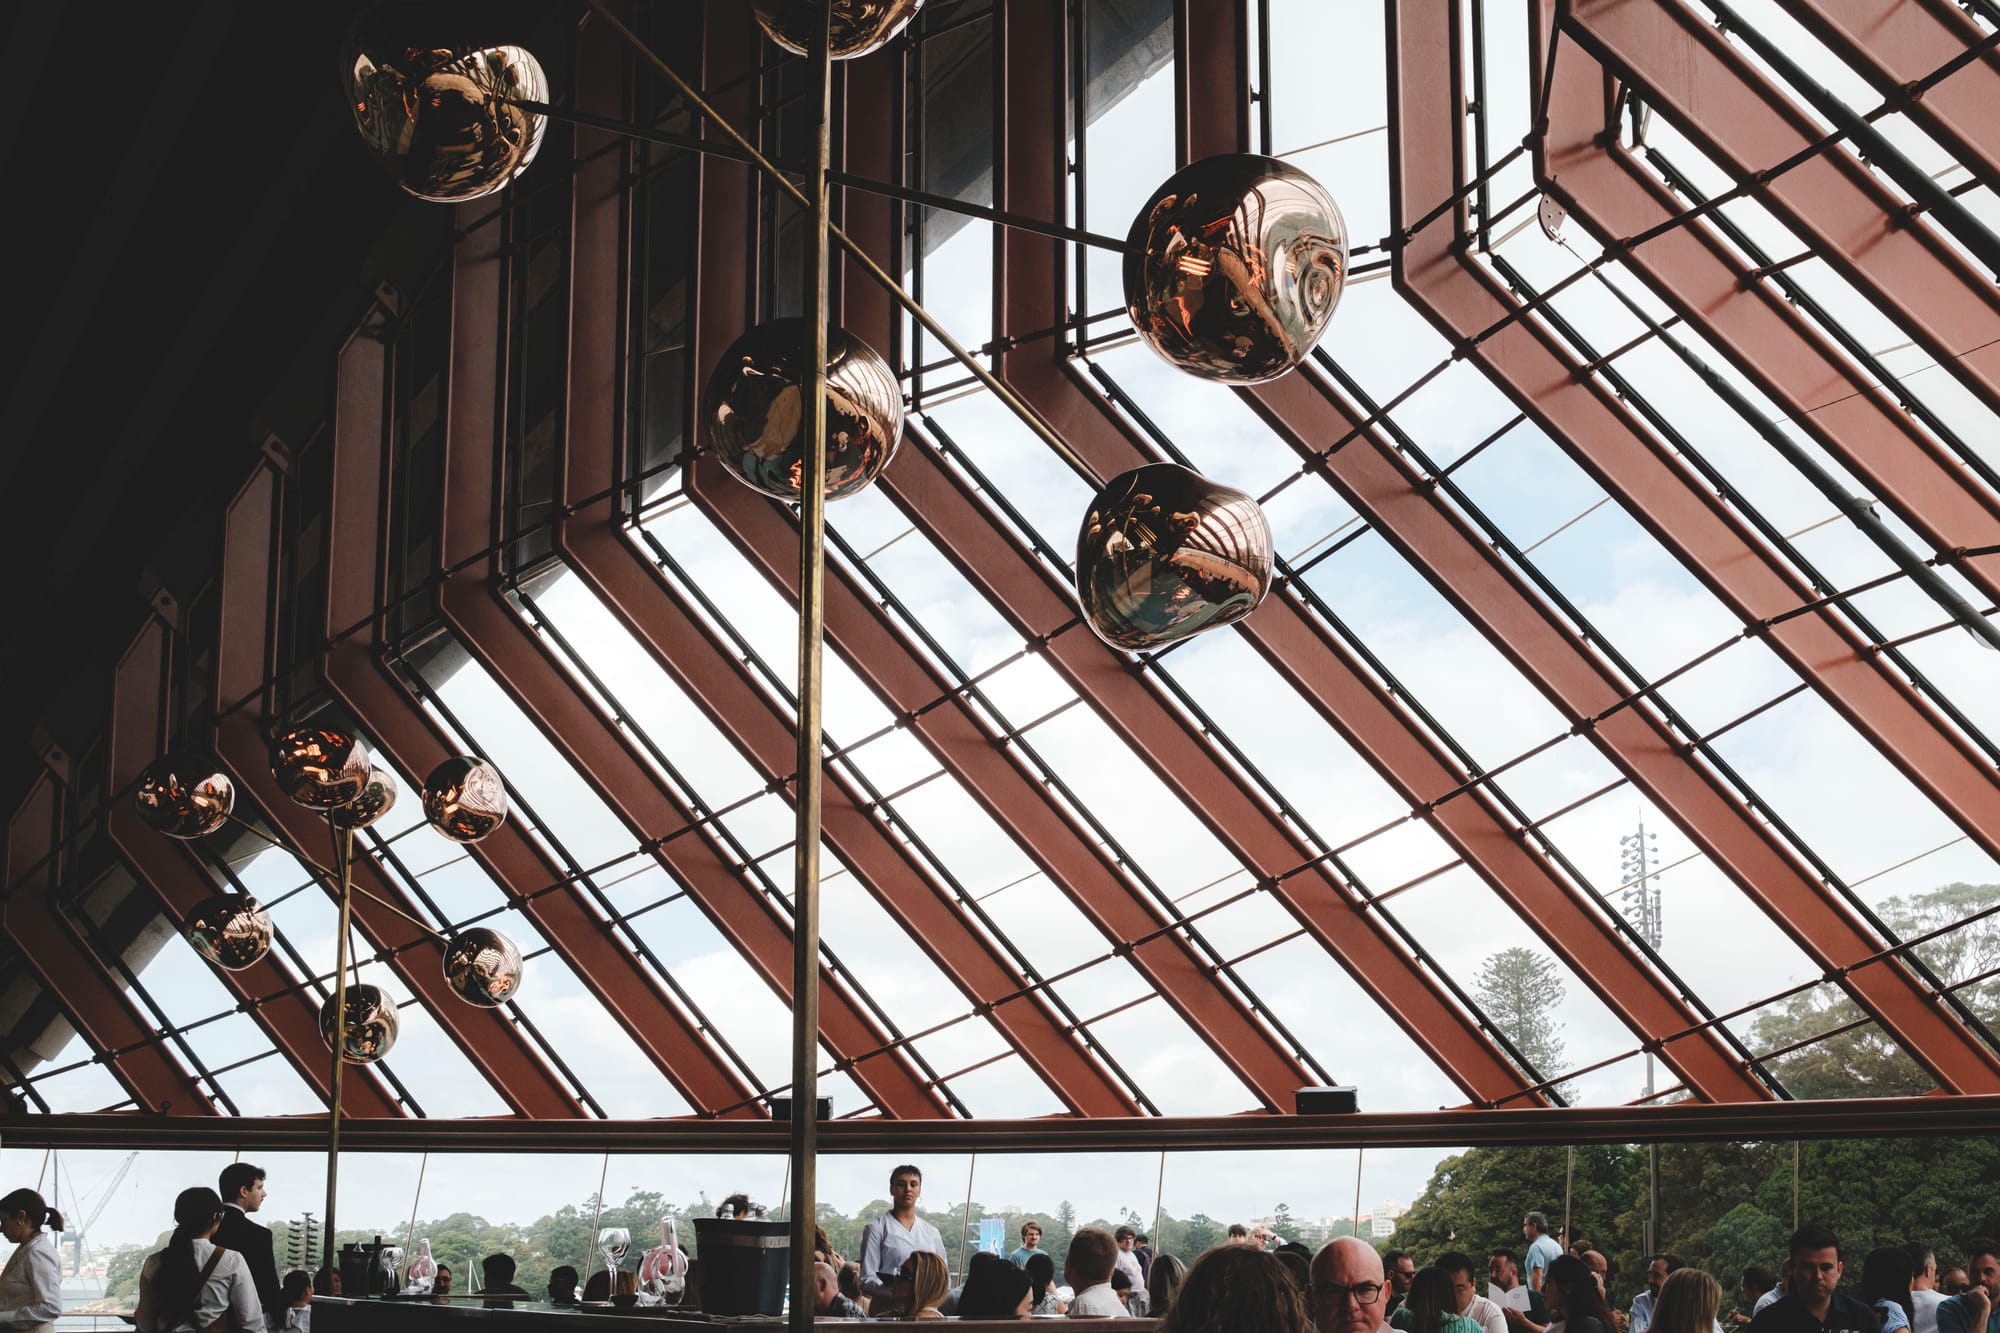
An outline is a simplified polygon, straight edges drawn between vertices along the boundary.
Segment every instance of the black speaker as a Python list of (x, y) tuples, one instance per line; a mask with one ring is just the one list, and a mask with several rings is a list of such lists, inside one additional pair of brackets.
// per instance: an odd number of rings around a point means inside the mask
[(1295, 1092), (1295, 1113), (1301, 1115), (1350, 1114), (1359, 1112), (1357, 1090), (1354, 1086), (1303, 1087)]
[[(788, 1122), (792, 1119), (793, 1099), (788, 1097), (773, 1097), (769, 1101), (773, 1121)], [(821, 1097), (816, 1100), (817, 1120), (826, 1122), (832, 1118), (832, 1102), (830, 1097)]]

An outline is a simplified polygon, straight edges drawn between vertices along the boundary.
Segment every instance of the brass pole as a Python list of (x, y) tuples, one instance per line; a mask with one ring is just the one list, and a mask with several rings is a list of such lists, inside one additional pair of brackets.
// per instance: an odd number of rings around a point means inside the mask
[(799, 567), (798, 707), (794, 865), (793, 1057), (790, 1141), (791, 1294), (788, 1324), (793, 1333), (811, 1333), (814, 1322), (814, 1245), (816, 1220), (817, 1080), (819, 1020), (819, 856), (821, 836), (822, 648), (824, 625), (824, 537), (829, 225), (827, 178), (830, 165), (832, 69), (831, 52), (832, 0), (821, 0), (819, 21), (809, 39), (809, 57), (817, 83), (815, 145), (807, 186), (807, 217), (803, 304), (805, 319)]
[(332, 1294), (337, 1273), (337, 1250), (335, 1234), (337, 1183), (341, 1122), (341, 1098), (345, 1058), (348, 943), (351, 916), (352, 882), (351, 868), (352, 831), (339, 829), (328, 815), (328, 827), (333, 838), (339, 885), (333, 1037), (322, 1267), (314, 1288), (322, 1294)]

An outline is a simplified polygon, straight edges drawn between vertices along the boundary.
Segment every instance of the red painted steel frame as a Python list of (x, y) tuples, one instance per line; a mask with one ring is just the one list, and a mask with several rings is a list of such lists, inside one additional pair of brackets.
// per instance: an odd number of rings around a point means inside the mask
[[(2000, 545), (2000, 502), (1823, 337), (1770, 284), (1758, 281), (1705, 223), (1696, 221), (1638, 248), (1625, 264), (1759, 387), (1794, 414), (1820, 403), (1832, 404), (1801, 418), (1799, 425), (1848, 467), (1937, 550)], [(1606, 71), (1574, 42), (1558, 43), (1546, 134), (1537, 157), (1538, 175), (1600, 241), (1636, 234), (1680, 212), (1680, 202), (1606, 133), (1602, 93)], [(1988, 757), (1952, 730), (1937, 738), (1898, 736), (1883, 751), (1989, 855), (2000, 855), (2000, 790)], [(1967, 565), (1967, 575), (1990, 596), (2000, 600), (2000, 564)]]
[[(580, 501), (557, 531), (558, 546), (580, 578), (703, 710), (765, 781), (789, 780), (797, 749), (791, 715), (620, 534), (621, 510), (610, 499), (584, 505), (582, 498), (598, 493), (617, 473), (621, 221), (625, 163), (609, 154), (578, 172), (572, 247), (570, 385), (564, 492)], [(827, 845), (976, 1007), (987, 1007), (1025, 983), (1013, 960), (962, 915), (948, 890), (868, 811), (865, 800), (836, 772), (828, 772), (823, 812)], [(1041, 996), (1032, 996), (991, 1008), (990, 1019), (1014, 1049), (1075, 1114), (1134, 1115), (1141, 1108), (1081, 1044)], [(842, 121), (870, 127), (857, 141), (888, 147), (877, 127), (887, 121), (888, 92), (881, 80), (842, 80), (848, 92)], [(583, 97), (616, 95), (615, 78), (580, 78)], [(577, 158), (586, 159), (607, 136), (585, 129), (577, 135)], [(590, 62), (610, 37), (585, 31), (578, 59)], [(868, 226), (849, 202), (849, 224)], [(731, 169), (711, 162), (711, 177)]]
[[(390, 950), (387, 963), (515, 1113), (541, 1119), (581, 1115), (583, 1110), (505, 1011), (474, 1007), (457, 998), (443, 976), (443, 947), (403, 917), (356, 892), (352, 909), (353, 924), (377, 949)], [(231, 502), (225, 520), (216, 698), (247, 699), (267, 680), (274, 525), (278, 502), (275, 472), (261, 465)], [(286, 798), (269, 769), (269, 748), (259, 716), (246, 707), (224, 715), (217, 727), (217, 754), (236, 779), (239, 798), (255, 801), (279, 833), (325, 865), (331, 857), (329, 830), (323, 818)], [(353, 864), (354, 883), (416, 917), (418, 908), (372, 857), (357, 854)], [(355, 559), (325, 562), (336, 585), (339, 570), (373, 572), (373, 561), (360, 554)]]
[(143, 1112), (211, 1116), (220, 1114), (197, 1078), (180, 1062), (58, 906), (58, 795), (54, 779), (45, 774), (37, 778), (7, 825), (4, 894), (0, 894), (0, 926), (84, 1041)]
[[(1985, 37), (1985, 30), (1948, 0), (1813, 0), (1787, 7), (1787, 11), (1887, 99), (1936, 70)], [(1996, 99), (2000, 99), (2000, 55), (1990, 51), (1906, 105), (1903, 113), (1930, 134), (1989, 188), (2000, 190), (2000, 117), (1995, 114)]]
[[(293, 1069), (323, 1102), (331, 1097), (329, 1053), (318, 1028), (318, 1002), (276, 956), (244, 970), (214, 972)], [(145, 766), (158, 757), (164, 680), (162, 664), (171, 645), (159, 622), (148, 620), (117, 665), (113, 689), (113, 706), (105, 743), (109, 757), (108, 786), (113, 791), (127, 790)], [(193, 852), (147, 827), (129, 801), (112, 801), (107, 807), (107, 832), (139, 879), (151, 888), (175, 925), (222, 889)], [(347, 1070), (342, 1093), (343, 1113), (352, 1116), (401, 1117), (407, 1112), (381, 1077), (363, 1066)]]
[[(1914, 216), (1844, 145), (1822, 153), (1765, 185), (1755, 196), (1831, 266), (1905, 329), (1921, 347), (1990, 407), (2000, 411), (2000, 345), (1990, 345), (2000, 324), (2000, 289), (1924, 220)], [(1821, 137), (1822, 131), (1684, 0), (1577, 0), (1562, 11), (1564, 38), (1575, 39), (1642, 90), (1645, 101), (1739, 180), (1783, 161)]]
[[(1355, 888), (1323, 864), (1275, 886), (1276, 898), (1467, 1095), (1482, 1103), (1525, 1094), (1526, 1081), (1434, 976), (1424, 970)], [(1122, 659), (1102, 646), (1079, 642), (1054, 655), (1103, 716), (1256, 876), (1275, 878), (1314, 854), (1193, 730), (1188, 720), (1149, 691), (1130, 698), (1136, 713), (1114, 712), (1094, 698), (1102, 686), (1092, 679), (1128, 671)], [(1005, 102), (999, 206), (1031, 216), (1060, 216), (1063, 206), (1065, 111), (1061, 53), (1066, 46), (1062, 7), (1056, 0), (1010, 0), (1002, 17)], [(1081, 387), (1060, 345), (1046, 340), (1005, 351), (996, 358), (998, 373), (1105, 478), (1149, 458), (1097, 395)], [(1062, 322), (1064, 257), (1060, 243), (1012, 230), (997, 240), (996, 281), (1002, 331), (1025, 332)], [(1245, 622), (1243, 632), (1263, 655), (1304, 683), (1338, 679), (1341, 673), (1320, 634), (1294, 601), (1282, 597)], [(1312, 699), (1334, 726), (1348, 730), (1337, 703), (1323, 695)], [(1380, 748), (1363, 736), (1356, 744), (1381, 771), (1385, 762)]]
[[(1654, 1037), (1698, 1026), (1701, 1017), (1613, 926), (1596, 895), (1571, 881), (1534, 848), (1507, 812), (1484, 791), (1475, 791), (1436, 808), (1427, 821), (1605, 1004), (1636, 1033)], [(1378, 429), (1358, 435), (1326, 461), (1320, 475), (1509, 658), (1527, 670), (1508, 631), (1520, 634), (1510, 608), (1546, 628), (1554, 625), (1553, 613), (1418, 478)], [(1404, 799), (1422, 805), (1468, 780), (1461, 767), (1373, 687), (1366, 671), (1330, 640), (1322, 649), (1346, 674), (1293, 671), (1267, 650), (1275, 666), (1376, 762)], [(1248, 147), (1249, 51), (1229, 11), (1247, 17), (1247, 2), (1196, 4), (1184, 20), (1179, 50), (1193, 158)], [(1365, 418), (1316, 375), (1306, 369), (1240, 395), (1304, 459), (1327, 441), (1348, 438)], [(1704, 1100), (1769, 1100), (1773, 1094), (1711, 1028), (1662, 1046), (1661, 1053), (1693, 1094)], [(1308, 617), (1261, 617), (1256, 626), (1261, 647), (1281, 624), (1292, 635), (1318, 628)], [(1680, 767), (1656, 723), (1649, 747)], [(1573, 650), (1609, 681), (1610, 673), (1579, 643)], [(1608, 724), (1644, 734), (1648, 728), (1636, 717)], [(1543, 685), (1559, 709), (1567, 701)], [(1304, 650), (1283, 659), (1309, 661)]]
[[(606, 930), (602, 916), (576, 886), (531, 898), (525, 896), (564, 878), (565, 872), (517, 826), (509, 823), (478, 845), (471, 854), (574, 972), (586, 980), (610, 1014), (697, 1111), (742, 1101), (752, 1091), (706, 1042), (698, 1028), (630, 952)], [(376, 619), (373, 641), (350, 637), (331, 646), (324, 671), (330, 688), (364, 721), (377, 743), (403, 773), (426, 774), (457, 748), (384, 664), (386, 648), (380, 616), (385, 589), (356, 578), (334, 580), (328, 590), (327, 613), (331, 628)], [(381, 344), (364, 331), (349, 340), (338, 359), (331, 530), (339, 548), (371, 555), (356, 568), (377, 569), (383, 542), (384, 407), (391, 364)]]
[[(1571, 358), (1540, 322), (1528, 318), (1467, 351), (1467, 356), (1724, 602), (1749, 621), (1761, 620), (1811, 600), (1813, 594), (1680, 462)], [(1845, 968), (1878, 951), (1881, 942), (1716, 779), (1691, 762), (1677, 770), (1664, 762), (1672, 742), (1658, 735), (1634, 738), (1646, 748), (1618, 760), (1636, 778), (1648, 750), (1657, 787), (1647, 793), (1820, 967), (1841, 972), (1846, 990), (1948, 1091), (2000, 1090), (2000, 1062), (1986, 1045), (1941, 1010), (1930, 991), (1893, 959), (1845, 973)], [(1399, 0), (1389, 9), (1392, 213), (1406, 223), (1454, 193), (1466, 175), (1461, 99), (1455, 91), (1463, 65), (1454, 13), (1427, 0)], [(1830, 613), (1795, 617), (1765, 636), (1772, 648), (1862, 730), (1909, 741), (1941, 737), (1923, 703), (1876, 666)], [(1449, 338), (1467, 339), (1514, 310), (1503, 288), (1465, 254), (1462, 204), (1447, 218), (1418, 233), (1396, 253), (1396, 287)], [(1601, 710), (1621, 694), (1570, 648), (1543, 667), (1526, 658), (1523, 667), (1546, 687), (1566, 680), (1567, 709), (1583, 717)]]

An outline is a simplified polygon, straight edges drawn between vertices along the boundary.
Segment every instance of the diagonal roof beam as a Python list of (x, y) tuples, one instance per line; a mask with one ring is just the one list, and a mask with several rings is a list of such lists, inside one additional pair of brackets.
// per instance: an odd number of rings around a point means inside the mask
[[(2000, 345), (1992, 342), (2000, 322), (2000, 288), (1920, 217), (1914, 216), (1852, 152), (1838, 145), (1766, 183), (1755, 196), (1833, 268), (1899, 323), (1926, 352), (1991, 409), (2000, 410)], [(1797, 153), (1821, 137), (1822, 131), (1708, 21), (1681, 0), (1575, 0), (1558, 10), (1564, 36), (1577, 41), (1639, 90), (1648, 103), (1740, 181)]]
[[(1450, 217), (1413, 235), (1396, 252), (1396, 288), (1696, 576), (1748, 622), (1758, 622), (1813, 600), (1813, 593), (1677, 458), (1579, 366), (1538, 319), (1520, 319), (1475, 346), (1468, 341), (1517, 309), (1503, 287), (1466, 253), (1462, 202)], [(1879, 951), (1880, 940), (1714, 777), (1665, 792), (1661, 809), (1821, 967), (1840, 976), (1850, 995), (1948, 1091), (2000, 1090), (2000, 1057), (1942, 1010), (1927, 986), (1896, 960), (1845, 972), (1845, 968)], [(1460, 189), (1465, 151), (1459, 83), (1464, 54), (1453, 14), (1424, 0), (1394, 0), (1388, 14), (1392, 216), (1402, 227)], [(1949, 745), (1922, 700), (1879, 668), (1831, 612), (1796, 616), (1764, 635), (1773, 650), (1859, 728), (1907, 746)]]
[(143, 1112), (208, 1116), (221, 1113), (199, 1081), (167, 1048), (164, 1041), (58, 906), (58, 793), (55, 781), (45, 773), (37, 778), (7, 824), (4, 893), (0, 893), (0, 928), (17, 944), (19, 953), (103, 1065)]

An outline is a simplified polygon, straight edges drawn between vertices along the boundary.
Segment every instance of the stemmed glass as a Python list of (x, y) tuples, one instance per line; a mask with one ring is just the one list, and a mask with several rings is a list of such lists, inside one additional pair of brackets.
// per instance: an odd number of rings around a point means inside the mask
[(598, 1248), (605, 1258), (607, 1270), (615, 1271), (619, 1269), (630, 1248), (631, 1238), (629, 1230), (622, 1227), (602, 1228), (597, 1235)]

